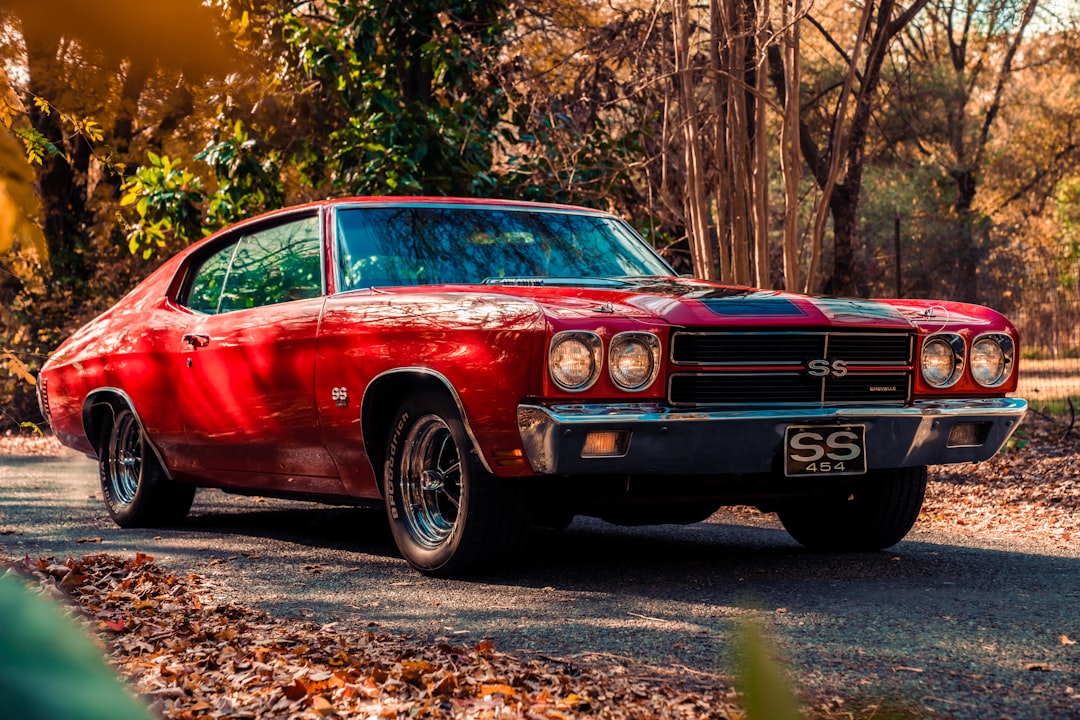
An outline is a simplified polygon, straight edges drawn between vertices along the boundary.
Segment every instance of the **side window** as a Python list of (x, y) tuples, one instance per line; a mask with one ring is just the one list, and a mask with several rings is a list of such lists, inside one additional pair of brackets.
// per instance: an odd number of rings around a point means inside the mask
[(213, 314), (217, 313), (222, 290), (224, 286), (230, 262), (237, 246), (234, 241), (205, 260), (196, 273), (190, 287), (185, 304), (193, 310), (208, 314)]
[(320, 251), (319, 218), (315, 216), (271, 227), (242, 236), (237, 242), (209, 257), (197, 271), (188, 294), (188, 306), (198, 311), (212, 314), (257, 307), (295, 300), (317, 297), (322, 294), (322, 267)]

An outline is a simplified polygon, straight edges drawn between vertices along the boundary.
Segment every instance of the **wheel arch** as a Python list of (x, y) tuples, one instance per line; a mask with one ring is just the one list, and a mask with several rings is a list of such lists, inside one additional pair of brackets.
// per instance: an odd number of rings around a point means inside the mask
[(382, 480), (384, 464), (386, 460), (386, 445), (390, 435), (394, 412), (405, 397), (412, 393), (425, 391), (442, 393), (455, 404), (461, 417), (464, 428), (485, 470), (491, 472), (469, 423), (469, 419), (459, 394), (450, 381), (438, 371), (421, 367), (408, 367), (387, 371), (375, 377), (367, 387), (363, 397), (361, 409), (361, 427), (366, 452), (379, 483), (380, 493), (384, 492)]
[(147, 445), (151, 448), (166, 476), (172, 479), (161, 453), (146, 431), (145, 426), (134, 403), (126, 392), (121, 389), (113, 387), (103, 387), (90, 392), (84, 401), (82, 411), (82, 420), (84, 432), (94, 450), (97, 457), (101, 457), (101, 439), (104, 429), (113, 423), (118, 412), (125, 407), (131, 411)]

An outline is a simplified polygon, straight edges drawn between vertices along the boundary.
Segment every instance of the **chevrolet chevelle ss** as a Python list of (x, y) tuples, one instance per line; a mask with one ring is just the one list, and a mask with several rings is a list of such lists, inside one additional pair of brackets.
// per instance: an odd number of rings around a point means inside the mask
[(251, 494), (384, 507), (403, 558), (423, 573), (449, 577), (489, 567), (515, 551), (531, 525), (564, 526), (581, 513), (624, 525), (702, 521), (722, 505), (747, 504), (776, 514), (792, 536), (808, 548), (835, 551), (876, 550), (895, 544), (907, 534), (920, 512), (929, 464), (982, 461), (997, 453), (1021, 420), (1027, 404), (1010, 396), (1017, 384), (1017, 334), (1005, 317), (984, 307), (948, 302), (809, 297), (679, 277), (625, 221), (606, 213), (575, 207), (512, 202), (408, 198), (355, 198), (314, 203), (256, 217), (200, 241), (166, 262), (126, 297), (63, 343), (42, 368), (39, 388), (41, 407), (60, 441), (98, 459), (104, 504), (120, 527), (178, 524), (187, 514), (198, 485)]

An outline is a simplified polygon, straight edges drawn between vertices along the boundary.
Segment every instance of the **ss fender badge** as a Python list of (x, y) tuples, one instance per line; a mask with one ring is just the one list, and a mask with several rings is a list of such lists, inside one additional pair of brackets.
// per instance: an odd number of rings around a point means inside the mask
[(348, 407), (349, 401), (347, 388), (343, 387), (333, 387), (331, 393), (332, 399), (337, 406), (342, 408)]

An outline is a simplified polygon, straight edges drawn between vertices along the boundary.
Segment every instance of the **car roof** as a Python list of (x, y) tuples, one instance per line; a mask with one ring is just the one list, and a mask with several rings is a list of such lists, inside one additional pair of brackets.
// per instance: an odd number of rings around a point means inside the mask
[(288, 214), (307, 209), (328, 208), (348, 206), (387, 206), (484, 207), (566, 211), (579, 213), (612, 216), (611, 212), (576, 205), (493, 198), (475, 198), (432, 196), (347, 196), (349, 197), (331, 198), (286, 207), (258, 215), (248, 219), (266, 218), (281, 214)]

